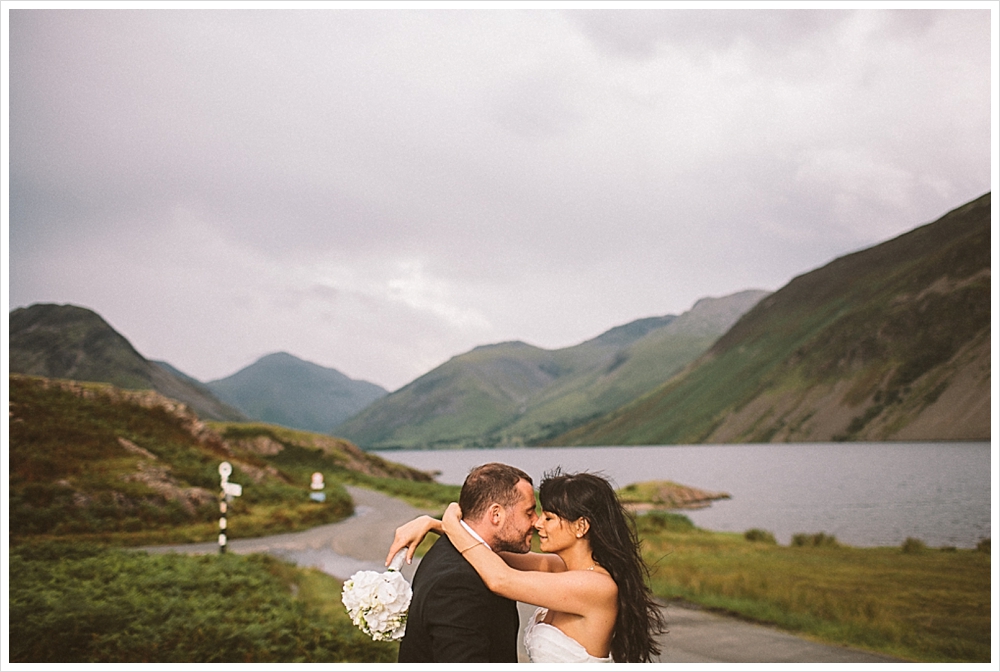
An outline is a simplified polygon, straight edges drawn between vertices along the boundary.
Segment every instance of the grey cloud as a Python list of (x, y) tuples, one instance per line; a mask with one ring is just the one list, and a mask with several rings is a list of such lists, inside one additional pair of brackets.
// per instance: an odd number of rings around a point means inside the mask
[[(772, 288), (836, 256), (902, 232), (988, 190), (990, 177), (990, 40), (988, 12), (728, 11), (452, 11), (12, 10), (10, 15), (10, 299), (13, 306), (39, 301), (77, 301), (104, 313), (149, 352), (203, 378), (224, 376), (267, 351), (282, 349), (392, 387), (473, 345), (516, 337), (547, 347), (569, 345), (636, 317), (686, 310), (698, 298), (754, 287)], [(170, 339), (163, 332), (144, 302), (175, 321)]]
[(661, 46), (691, 46), (707, 52), (725, 50), (743, 42), (769, 52), (779, 53), (802, 42), (820, 37), (850, 17), (851, 12), (842, 10), (764, 10), (732, 9), (728, 10), (655, 9), (651, 10), (578, 10), (566, 12), (600, 48), (614, 55), (645, 59), (653, 58)]

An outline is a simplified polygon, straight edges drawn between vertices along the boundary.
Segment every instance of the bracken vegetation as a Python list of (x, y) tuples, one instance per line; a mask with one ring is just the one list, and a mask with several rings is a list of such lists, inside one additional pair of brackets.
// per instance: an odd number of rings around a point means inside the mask
[(10, 557), (10, 605), (9, 660), (16, 663), (278, 663), (394, 662), (398, 646), (390, 643), (374, 643), (353, 626), (340, 604), (340, 582), (315, 570), (301, 569), (267, 556), (211, 555), (192, 557), (180, 555), (150, 555), (83, 544), (48, 543), (13, 547)]
[[(73, 383), (20, 376), (10, 376), (10, 538), (14, 545), (27, 537), (111, 542), (124, 545), (215, 540), (218, 533), (220, 482), (218, 464), (227, 460), (234, 466), (230, 481), (244, 486), (243, 495), (230, 501), (230, 538), (294, 531), (339, 520), (353, 513), (353, 504), (342, 484), (353, 483), (409, 497), (413, 502), (437, 505), (455, 489), (433, 483), (429, 475), (371, 456), (338, 439), (259, 424), (223, 424), (207, 427), (182, 407), (150, 392), (139, 398), (106, 385)], [(325, 502), (310, 500), (311, 474), (317, 471), (326, 475)]]

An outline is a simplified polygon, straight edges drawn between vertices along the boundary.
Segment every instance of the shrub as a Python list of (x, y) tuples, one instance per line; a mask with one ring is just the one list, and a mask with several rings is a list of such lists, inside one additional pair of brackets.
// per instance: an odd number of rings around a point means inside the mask
[(991, 543), (989, 537), (981, 540), (977, 545), (976, 550), (983, 553), (990, 554), (991, 552)]
[(840, 546), (835, 537), (821, 532), (813, 534), (800, 533), (793, 535), (791, 545), (797, 547), (827, 547), (832, 548)]
[(912, 537), (908, 537), (902, 545), (902, 553), (912, 554), (921, 553), (927, 550), (927, 546), (922, 540)]
[(745, 539), (750, 542), (760, 542), (770, 544), (777, 544), (776, 540), (774, 536), (771, 532), (757, 528), (747, 530), (744, 534)]

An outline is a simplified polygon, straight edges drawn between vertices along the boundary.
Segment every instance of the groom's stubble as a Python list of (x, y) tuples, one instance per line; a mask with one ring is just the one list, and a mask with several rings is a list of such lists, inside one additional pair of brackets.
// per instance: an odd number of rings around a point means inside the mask
[(497, 535), (491, 547), (495, 552), (506, 552), (524, 554), (530, 551), (530, 536), (526, 542), (525, 535), (519, 535), (517, 531), (508, 529), (505, 533)]
[(522, 554), (529, 552), (535, 524), (537, 517), (535, 513), (535, 498), (534, 491), (531, 485), (524, 481), (520, 481), (517, 486), (521, 496), (518, 502), (512, 506), (504, 508), (506, 513), (503, 525), (494, 535), (491, 547), (495, 552), (508, 552)]

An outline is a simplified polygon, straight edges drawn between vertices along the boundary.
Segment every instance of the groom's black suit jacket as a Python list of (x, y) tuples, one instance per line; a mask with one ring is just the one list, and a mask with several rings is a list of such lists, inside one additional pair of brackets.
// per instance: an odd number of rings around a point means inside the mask
[(491, 593), (474, 569), (455, 548), (446, 536), (441, 536), (421, 560), (412, 582), (413, 595), (410, 606), (405, 635), (399, 646), (399, 663), (430, 662), (517, 662), (517, 641), (519, 622), (516, 602)]

